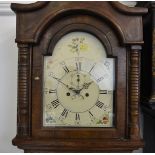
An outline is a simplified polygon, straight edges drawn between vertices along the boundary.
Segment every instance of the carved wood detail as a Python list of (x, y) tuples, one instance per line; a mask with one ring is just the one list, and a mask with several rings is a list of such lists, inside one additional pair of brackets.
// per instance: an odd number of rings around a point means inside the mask
[(29, 82), (31, 78), (30, 67), (30, 46), (27, 44), (18, 44), (19, 52), (18, 57), (19, 55), (18, 62), (18, 104), (17, 111), (18, 109), (17, 115), (18, 113), (17, 122), (17, 130), (18, 136), (29, 136), (30, 134), (30, 91), (30, 86)]
[[(35, 3), (31, 4), (33, 5), (27, 4), (17, 4), (15, 3), (11, 4), (11, 6), (12, 10), (16, 12), (17, 14), (22, 15), (25, 11), (30, 12), (31, 10), (31, 19), (33, 19), (33, 23), (29, 24), (28, 25), (29, 14), (25, 14), (22, 18), (23, 23), (21, 24), (17, 24), (17, 29), (22, 31), (17, 31), (16, 42), (25, 43), (23, 42), (32, 43), (30, 44), (38, 43), (46, 29), (51, 26), (51, 23), (54, 23), (65, 16), (72, 15), (72, 14), (83, 15), (83, 14), (90, 15), (90, 14), (98, 18), (102, 18), (102, 20), (107, 20), (108, 23), (113, 26), (113, 27), (118, 33), (124, 44), (131, 44), (136, 42), (137, 44), (141, 44), (143, 43), (143, 39), (141, 35), (141, 32), (142, 28), (140, 24), (142, 22), (140, 18), (140, 15), (144, 14), (148, 11), (147, 10), (146, 8), (133, 8), (125, 6), (122, 4), (118, 2), (101, 3), (91, 2), (49, 2), (51, 3), (46, 2), (42, 2), (38, 3), (39, 2)], [(39, 18), (36, 18), (36, 13), (39, 13), (38, 12), (42, 13), (40, 14)], [(138, 19), (133, 21), (133, 16), (137, 16)], [(132, 24), (137, 25), (134, 29), (129, 29), (134, 25)], [(122, 24), (122, 20), (123, 18), (123, 23), (129, 23), (126, 25)], [(135, 35), (134, 39), (130, 36)], [(109, 12), (108, 11), (109, 9), (114, 10)], [(127, 19), (126, 15), (129, 15)], [(40, 11), (43, 10), (45, 11)]]
[(49, 2), (47, 1), (42, 2), (44, 1), (37, 1), (39, 2), (35, 2), (30, 4), (19, 4), (15, 3), (11, 4), (11, 9), (15, 11), (19, 11), (20, 13), (20, 11), (24, 12), (33, 11), (40, 9), (47, 5)]
[(139, 108), (140, 90), (140, 52), (141, 46), (133, 46), (131, 47), (130, 60), (130, 92), (130, 106), (129, 104), (130, 110), (130, 138), (133, 139), (138, 139), (140, 138), (139, 129)]

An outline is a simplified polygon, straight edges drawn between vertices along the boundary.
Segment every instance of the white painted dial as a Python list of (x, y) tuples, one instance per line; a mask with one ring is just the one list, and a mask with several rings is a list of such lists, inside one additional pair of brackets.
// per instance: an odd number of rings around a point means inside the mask
[[(44, 62), (44, 83), (43, 90), (44, 88), (43, 103), (43, 126), (63, 126), (70, 127), (68, 126), (81, 127), (113, 127), (113, 102), (114, 80), (114, 58), (106, 58), (106, 53), (104, 48), (97, 38), (87, 33), (83, 32), (72, 32), (63, 37), (57, 44), (53, 52), (53, 56), (45, 57)], [(63, 52), (63, 57), (60, 58), (60, 56)]]

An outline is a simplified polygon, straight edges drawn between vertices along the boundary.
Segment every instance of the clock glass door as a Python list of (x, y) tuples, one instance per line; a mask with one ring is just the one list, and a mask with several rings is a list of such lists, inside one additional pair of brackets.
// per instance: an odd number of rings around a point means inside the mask
[(115, 79), (115, 58), (108, 58), (106, 49), (99, 39), (93, 35), (85, 32), (71, 32), (62, 37), (57, 43), (54, 48), (52, 56), (44, 56), (44, 63), (43, 100), (43, 126), (46, 127), (62, 126), (67, 127), (113, 127), (114, 117), (114, 101)]

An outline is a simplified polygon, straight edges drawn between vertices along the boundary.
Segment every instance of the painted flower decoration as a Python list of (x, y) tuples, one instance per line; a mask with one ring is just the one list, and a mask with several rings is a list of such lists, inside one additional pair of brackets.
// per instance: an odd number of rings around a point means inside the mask
[(108, 114), (104, 114), (102, 118), (96, 122), (98, 123), (96, 124), (108, 124), (109, 120), (109, 118)]
[(68, 47), (69, 47), (71, 52), (75, 53), (75, 51), (78, 55), (79, 53), (80, 52), (84, 52), (88, 50), (88, 44), (87, 44), (83, 41), (85, 41), (85, 38), (83, 37), (79, 37), (81, 38), (73, 38), (71, 44), (68, 45)]
[(103, 121), (104, 124), (107, 124), (109, 122), (109, 118), (106, 116), (104, 116), (102, 121)]

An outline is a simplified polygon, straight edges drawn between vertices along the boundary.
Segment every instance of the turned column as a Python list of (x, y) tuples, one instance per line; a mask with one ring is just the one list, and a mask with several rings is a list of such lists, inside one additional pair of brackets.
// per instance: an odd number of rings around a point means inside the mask
[(133, 46), (131, 46), (130, 59), (130, 81), (129, 85), (130, 99), (129, 105), (130, 111), (130, 135), (131, 139), (138, 139), (140, 138), (139, 131), (139, 110), (140, 94), (140, 90), (139, 92), (140, 86), (140, 62), (141, 46), (135, 45)]
[(18, 43), (18, 50), (19, 48), (18, 55), (18, 105), (17, 110), (18, 115), (17, 120), (17, 130), (18, 136), (28, 136), (31, 134), (30, 131), (30, 123), (31, 125), (30, 119), (30, 115), (31, 105), (30, 107), (31, 101), (31, 85), (30, 81), (31, 77), (31, 67), (30, 69), (31, 57), (30, 47), (28, 44), (24, 44)]

